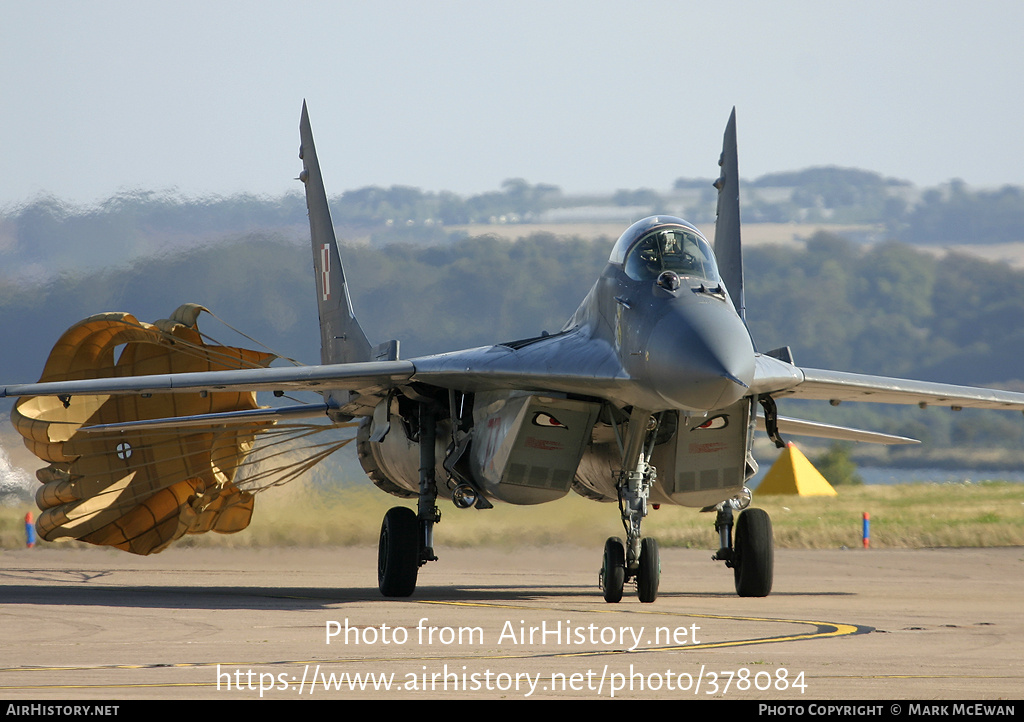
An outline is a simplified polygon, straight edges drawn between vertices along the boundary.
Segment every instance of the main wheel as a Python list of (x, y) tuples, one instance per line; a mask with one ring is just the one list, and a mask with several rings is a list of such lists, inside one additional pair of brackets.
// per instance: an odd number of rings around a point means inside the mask
[(394, 507), (387, 512), (383, 520), (380, 534), (378, 556), (378, 582), (381, 593), (388, 597), (408, 597), (415, 591), (419, 564), (418, 520), (415, 512), (407, 507)]
[(773, 538), (772, 527), (769, 515), (763, 509), (749, 508), (740, 515), (735, 530), (734, 555), (733, 567), (737, 594), (742, 597), (764, 597), (770, 594), (773, 582)]
[(617, 603), (622, 599), (625, 576), (625, 556), (623, 543), (619, 537), (610, 537), (606, 542), (604, 550), (603, 563), (601, 573), (601, 585), (605, 601), (611, 603)]
[(637, 579), (638, 598), (643, 603), (650, 603), (656, 601), (660, 580), (660, 556), (659, 547), (656, 539), (647, 537), (642, 540)]

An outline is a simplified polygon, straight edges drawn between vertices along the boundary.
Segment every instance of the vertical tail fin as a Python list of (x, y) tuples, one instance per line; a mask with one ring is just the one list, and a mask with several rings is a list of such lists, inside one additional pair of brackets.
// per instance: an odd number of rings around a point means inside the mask
[(724, 134), (723, 149), (719, 164), (722, 170), (720, 176), (714, 185), (718, 190), (718, 200), (714, 247), (720, 273), (738, 314), (745, 322), (745, 309), (742, 256), (740, 230), (739, 179), (735, 118), (735, 108), (733, 108)]
[(371, 347), (354, 314), (317, 157), (306, 106), (304, 101), (300, 125), (301, 144), (299, 154), (304, 167), (299, 179), (304, 182), (310, 227), (321, 333), (321, 359), (323, 364), (359, 362), (371, 360)]

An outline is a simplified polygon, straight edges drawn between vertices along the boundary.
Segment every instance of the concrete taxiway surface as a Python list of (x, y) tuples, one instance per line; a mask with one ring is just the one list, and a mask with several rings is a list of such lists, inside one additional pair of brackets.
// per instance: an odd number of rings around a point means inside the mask
[(1024, 549), (777, 551), (774, 594), (762, 600), (735, 597), (731, 571), (709, 560), (709, 551), (663, 549), (661, 594), (655, 604), (640, 604), (633, 593), (614, 605), (604, 603), (596, 586), (601, 549), (557, 548), (438, 550), (442, 560), (423, 568), (415, 597), (385, 601), (376, 590), (375, 549), (172, 550), (145, 559), (107, 550), (38, 549), (4, 553), (0, 577), (0, 699), (29, 699), (482, 698), (697, 698), (800, 700), (841, 699), (1019, 699), (1024, 689)]

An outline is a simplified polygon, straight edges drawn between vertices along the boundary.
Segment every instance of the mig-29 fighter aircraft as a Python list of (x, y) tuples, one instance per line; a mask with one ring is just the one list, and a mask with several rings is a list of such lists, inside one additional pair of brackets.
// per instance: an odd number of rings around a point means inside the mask
[[(788, 348), (758, 353), (745, 324), (735, 113), (730, 117), (724, 137), (714, 249), (695, 226), (679, 218), (655, 215), (632, 224), (612, 247), (605, 270), (560, 332), (403, 361), (395, 341), (372, 346), (354, 314), (305, 105), (300, 122), (302, 180), (306, 189), (321, 331), (321, 365), (291, 368), (253, 368), (95, 378), (96, 373), (36, 384), (0, 386), (0, 396), (58, 397), (65, 408), (98, 397), (203, 397), (221, 392), (314, 390), (324, 396), (321, 404), (172, 415), (96, 424), (92, 429), (125, 433), (147, 428), (260, 426), (301, 415), (324, 414), (337, 425), (359, 419), (357, 442), (360, 463), (374, 484), (392, 495), (417, 500), (416, 511), (399, 505), (386, 513), (380, 532), (378, 578), (382, 594), (401, 597), (414, 593), (419, 567), (435, 559), (433, 527), (440, 518), (437, 497), (450, 499), (457, 508), (488, 509), (497, 501), (525, 505), (554, 501), (573, 491), (593, 500), (617, 503), (626, 539), (608, 538), (599, 577), (605, 601), (619, 602), (627, 583), (635, 582), (640, 602), (654, 602), (659, 588), (660, 564), (657, 540), (642, 535), (642, 523), (652, 505), (677, 504), (714, 512), (720, 548), (713, 557), (734, 570), (736, 592), (742, 596), (768, 596), (773, 585), (773, 529), (765, 511), (748, 507), (752, 496), (745, 486), (757, 468), (750, 449), (759, 422), (779, 447), (784, 433), (883, 443), (913, 443), (913, 439), (779, 417), (775, 402), (780, 397), (1024, 410), (1024, 394), (796, 367)], [(104, 453), (129, 455), (115, 435)]]

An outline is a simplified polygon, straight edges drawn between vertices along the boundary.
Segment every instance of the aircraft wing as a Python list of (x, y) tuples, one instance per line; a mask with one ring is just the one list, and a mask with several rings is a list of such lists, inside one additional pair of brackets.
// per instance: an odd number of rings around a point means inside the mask
[(190, 373), (128, 376), (0, 386), (0, 397), (19, 396), (64, 396), (118, 394), (198, 392), (216, 390), (237, 390), (256, 391), (345, 389), (362, 393), (373, 393), (408, 381), (416, 368), (408, 361), (382, 361), (345, 364), (210, 371)]
[(755, 368), (755, 379), (751, 389), (757, 393), (769, 393), (776, 398), (795, 398), (828, 401), (834, 405), (844, 401), (848, 401), (927, 406), (944, 406), (954, 408), (980, 408), (1024, 411), (1024, 393), (984, 388), (799, 367), (765, 356), (759, 356)]
[[(907, 437), (834, 425), (787, 417), (779, 416), (777, 420), (778, 431), (786, 435), (806, 436), (844, 441), (862, 442), (889, 445), (919, 444), (919, 440)], [(758, 428), (762, 431), (767, 431), (765, 419), (760, 414), (757, 418)]]
[(220, 425), (273, 423), (304, 418), (321, 417), (331, 409), (327, 403), (293, 406), (273, 407), (169, 417), (84, 426), (82, 430), (89, 433), (119, 431), (130, 431), (164, 429), (175, 429), (216, 426)]
[[(583, 341), (568, 333), (560, 345), (565, 354), (551, 354), (548, 345), (560, 337), (552, 336), (534, 341), (521, 348), (499, 345), (407, 360), (361, 362), (293, 367), (282, 367), (114, 377), (0, 386), (0, 397), (29, 396), (58, 396), (62, 397), (202, 392), (207, 391), (286, 391), (305, 390), (323, 392), (346, 390), (352, 392), (350, 402), (338, 410), (354, 416), (371, 414), (376, 402), (373, 398), (384, 396), (389, 389), (413, 383), (472, 391), (510, 389), (586, 394), (618, 400), (619, 392), (629, 384), (611, 349), (575, 348)], [(204, 415), (196, 423), (217, 421), (213, 416)]]
[[(390, 388), (418, 382), (436, 386), (479, 390), (505, 388), (588, 394), (615, 400), (623, 389), (632, 385), (609, 353), (589, 356), (569, 354), (570, 365), (562, 363), (566, 357), (543, 354), (543, 342), (527, 348), (513, 349), (502, 345), (409, 360), (383, 361), (100, 378), (0, 386), (0, 397), (101, 395), (198, 392), (224, 390), (268, 391), (291, 390), (346, 390), (365, 396), (383, 395)], [(761, 354), (757, 356), (751, 394), (770, 394), (777, 399), (785, 397), (829, 401), (834, 404), (845, 401), (1014, 410), (1024, 410), (1024, 393), (800, 367)]]

